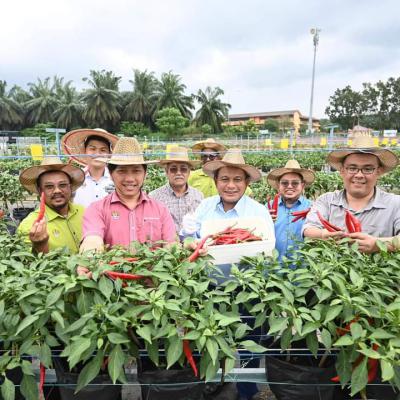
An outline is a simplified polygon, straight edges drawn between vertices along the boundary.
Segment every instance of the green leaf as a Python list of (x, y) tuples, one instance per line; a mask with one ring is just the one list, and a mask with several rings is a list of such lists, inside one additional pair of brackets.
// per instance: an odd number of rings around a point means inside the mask
[(63, 287), (59, 287), (54, 289), (48, 294), (46, 301), (46, 308), (50, 307), (58, 301), (62, 294), (64, 289)]
[(0, 303), (0, 316), (1, 318), (3, 314), (5, 309), (5, 304), (4, 300), (1, 300)]
[(72, 343), (70, 347), (70, 351), (68, 359), (69, 364), (70, 368), (73, 368), (80, 360), (81, 362), (82, 354), (90, 347), (91, 343), (91, 338), (81, 337), (80, 338)]
[(206, 381), (209, 381), (213, 379), (216, 375), (219, 369), (219, 363), (215, 363), (209, 362), (207, 366), (206, 373)]
[(367, 358), (364, 357), (360, 364), (354, 368), (354, 369), (351, 376), (351, 396), (353, 396), (365, 388), (368, 382), (368, 381)]
[(37, 315), (29, 315), (22, 320), (17, 329), (16, 334), (17, 335), (25, 329), (36, 321), (38, 320), (39, 316)]
[(382, 381), (387, 381), (391, 380), (394, 376), (395, 372), (392, 364), (387, 361), (381, 358), (380, 363), (382, 374)]
[(110, 353), (108, 367), (108, 371), (113, 383), (115, 384), (118, 378), (123, 370), (124, 363), (125, 361), (125, 357), (120, 345), (118, 344), (117, 344)]
[(91, 298), (92, 298), (82, 287), (81, 291), (77, 297), (77, 308), (80, 315), (84, 315), (87, 314), (90, 310)]
[(107, 335), (110, 342), (114, 344), (130, 343), (130, 339), (127, 336), (120, 333), (114, 332), (112, 332)]
[(322, 342), (327, 350), (328, 350), (331, 348), (332, 344), (332, 338), (330, 332), (326, 329), (322, 329), (321, 334), (321, 338)]
[(250, 330), (249, 326), (246, 324), (240, 324), (237, 328), (235, 332), (235, 338), (238, 339), (242, 338), (246, 333), (249, 329)]
[(214, 339), (210, 338), (208, 338), (206, 342), (206, 347), (209, 354), (214, 365), (217, 361), (218, 357), (218, 351), (219, 347), (217, 343)]
[(252, 340), (247, 340), (240, 342), (241, 347), (242, 346), (249, 351), (253, 353), (262, 353), (268, 350), (268, 349), (258, 344)]
[(147, 344), (146, 346), (149, 358), (154, 364), (158, 366), (159, 364), (159, 352), (158, 345), (157, 341), (155, 341), (151, 344)]
[(309, 333), (306, 337), (306, 343), (308, 348), (315, 357), (317, 356), (318, 350), (318, 339), (315, 331), (311, 333)]
[(236, 360), (231, 358), (226, 358), (225, 361), (225, 372), (226, 374), (230, 372), (234, 367), (236, 362)]
[(350, 326), (350, 329), (352, 337), (356, 340), (360, 338), (362, 335), (363, 331), (362, 326), (358, 323), (357, 322), (353, 322)]
[(37, 400), (39, 397), (38, 388), (34, 376), (28, 375), (24, 375), (22, 379), (20, 389), (22, 394), (25, 398), (27, 400)]
[(149, 342), (150, 344), (152, 343), (151, 334), (151, 329), (149, 325), (144, 325), (146, 326), (141, 327), (136, 330), (137, 334), (145, 340)]
[(50, 347), (45, 343), (42, 343), (40, 347), (40, 353), (39, 357), (41, 362), (46, 368), (50, 368), (51, 364), (51, 351)]
[(15, 396), (15, 387), (13, 382), (6, 377), (4, 377), (4, 380), (1, 386), (1, 394), (3, 399), (6, 400), (14, 400)]
[(348, 346), (354, 344), (353, 338), (348, 335), (345, 335), (340, 338), (334, 343), (334, 346)]
[(337, 305), (333, 306), (330, 306), (326, 314), (325, 321), (324, 319), (324, 324), (326, 324), (334, 319), (340, 314), (343, 309), (343, 306), (341, 305)]
[(51, 315), (52, 319), (56, 321), (63, 329), (64, 327), (64, 320), (62, 316), (59, 311), (56, 310), (51, 313)]
[(271, 333), (279, 332), (287, 327), (288, 319), (289, 318), (274, 318), (271, 324), (271, 319), (270, 322), (270, 328), (268, 334), (273, 334)]
[(281, 335), (280, 341), (282, 350), (285, 350), (289, 348), (292, 338), (292, 328), (290, 327), (286, 329), (285, 329)]
[(112, 281), (104, 276), (102, 276), (99, 281), (99, 289), (102, 294), (108, 299), (110, 298), (111, 294), (113, 291), (113, 285)]
[(84, 367), (79, 375), (75, 392), (75, 394), (79, 392), (82, 388), (89, 384), (99, 373), (99, 372), (104, 360), (104, 354), (103, 350), (98, 350), (96, 356), (88, 363)]
[(368, 357), (369, 358), (376, 359), (380, 359), (381, 357), (381, 355), (377, 352), (371, 349), (367, 348), (359, 350), (358, 350), (360, 353)]
[(237, 322), (241, 321), (240, 317), (238, 316), (233, 316), (231, 317), (227, 316), (223, 316), (220, 320), (218, 324), (219, 326), (224, 327), (229, 325), (235, 322)]
[(389, 339), (397, 337), (381, 328), (379, 328), (375, 330), (370, 336), (371, 339)]
[(173, 364), (177, 362), (182, 354), (183, 350), (183, 347), (182, 342), (178, 336), (174, 336), (169, 339), (169, 345), (167, 349), (167, 368), (170, 368)]
[(197, 340), (201, 335), (202, 334), (198, 331), (190, 331), (184, 335), (183, 339), (192, 340)]

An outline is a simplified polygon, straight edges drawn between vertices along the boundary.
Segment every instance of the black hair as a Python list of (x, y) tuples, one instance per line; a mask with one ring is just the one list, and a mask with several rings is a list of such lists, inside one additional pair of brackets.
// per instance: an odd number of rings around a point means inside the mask
[(86, 149), (90, 141), (93, 140), (99, 141), (107, 145), (111, 153), (111, 143), (109, 140), (102, 136), (96, 135), (91, 135), (87, 137), (84, 142), (84, 148)]
[[(221, 168), (217, 169), (214, 173), (214, 179), (217, 180), (218, 178), (219, 172)], [(245, 176), (245, 180), (248, 181), (250, 179), (250, 175), (243, 169), (241, 170), (244, 172)], [(239, 169), (241, 169), (240, 167)]]
[[(120, 165), (114, 164), (109, 164), (111, 163), (107, 164), (108, 170), (110, 174), (115, 171), (115, 169)], [(147, 172), (147, 164), (139, 164), (143, 166), (145, 172)]]

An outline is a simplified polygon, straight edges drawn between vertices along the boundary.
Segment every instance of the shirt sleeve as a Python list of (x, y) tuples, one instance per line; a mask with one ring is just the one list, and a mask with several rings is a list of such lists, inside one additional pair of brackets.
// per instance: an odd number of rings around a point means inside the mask
[(172, 217), (170, 213), (166, 207), (162, 207), (161, 211), (162, 233), (162, 240), (167, 242), (170, 243), (175, 242), (178, 240), (174, 222)]
[(393, 221), (393, 226), (394, 236), (400, 235), (400, 196), (397, 196), (397, 205)]
[(304, 230), (311, 227), (315, 227), (320, 229), (324, 229), (317, 215), (319, 211), (323, 218), (329, 220), (329, 203), (328, 198), (326, 193), (317, 199), (311, 206), (311, 208), (308, 214), (302, 228), (301, 234), (304, 236)]
[(100, 236), (104, 241), (105, 231), (105, 223), (104, 216), (102, 210), (102, 202), (96, 202), (91, 204), (88, 208), (85, 209), (83, 219), (83, 230), (82, 239), (85, 239), (87, 236), (92, 235)]
[(38, 215), (38, 210), (36, 210), (31, 213), (24, 219), (22, 220), (17, 229), (17, 233), (21, 236), (23, 240), (26, 244), (30, 245), (32, 244), (29, 238), (29, 233), (31, 229), (34, 222)]

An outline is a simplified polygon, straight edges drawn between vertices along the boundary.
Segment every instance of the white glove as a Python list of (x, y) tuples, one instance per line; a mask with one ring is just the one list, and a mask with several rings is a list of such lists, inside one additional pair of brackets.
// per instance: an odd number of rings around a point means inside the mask
[(183, 217), (182, 224), (182, 231), (181, 229), (182, 234), (186, 236), (188, 235), (192, 235), (198, 230), (198, 226), (195, 215), (193, 213), (191, 214), (187, 214)]

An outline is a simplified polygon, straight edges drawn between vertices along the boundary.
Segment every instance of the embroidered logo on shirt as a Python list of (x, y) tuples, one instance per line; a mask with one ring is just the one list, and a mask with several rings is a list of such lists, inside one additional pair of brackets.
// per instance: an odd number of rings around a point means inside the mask
[(53, 229), (53, 232), (52, 232), (54, 236), (55, 238), (56, 236), (56, 238), (60, 236), (60, 231), (56, 229)]
[(117, 220), (121, 219), (120, 218), (120, 216), (119, 212), (115, 211), (112, 211), (111, 214), (112, 219)]

